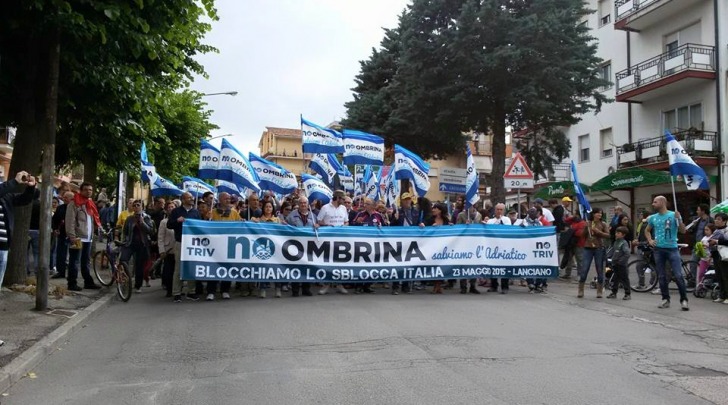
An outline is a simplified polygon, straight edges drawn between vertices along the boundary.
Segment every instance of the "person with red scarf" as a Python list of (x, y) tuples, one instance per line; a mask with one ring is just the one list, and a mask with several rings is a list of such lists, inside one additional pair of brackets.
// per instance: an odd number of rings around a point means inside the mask
[(69, 246), (68, 291), (78, 291), (82, 290), (77, 283), (78, 270), (80, 259), (81, 272), (84, 282), (84, 289), (96, 289), (100, 288), (94, 281), (90, 273), (90, 265), (94, 227), (101, 227), (101, 222), (97, 208), (91, 198), (93, 194), (93, 186), (89, 183), (83, 182), (80, 187), (80, 191), (69, 204), (66, 212), (65, 225)]

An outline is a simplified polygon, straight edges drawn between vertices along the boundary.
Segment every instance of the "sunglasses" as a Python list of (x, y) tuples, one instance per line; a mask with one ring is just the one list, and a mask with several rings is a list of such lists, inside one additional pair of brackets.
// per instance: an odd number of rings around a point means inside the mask
[(142, 205), (138, 203), (133, 204), (134, 207), (141, 207)]

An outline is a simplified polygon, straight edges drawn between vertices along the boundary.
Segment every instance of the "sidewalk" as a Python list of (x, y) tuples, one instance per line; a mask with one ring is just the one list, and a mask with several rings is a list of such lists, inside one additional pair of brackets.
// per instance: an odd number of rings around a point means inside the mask
[(4, 392), (7, 388), (43, 360), (51, 350), (55, 350), (63, 341), (65, 336), (87, 320), (97, 310), (103, 307), (113, 296), (114, 291), (104, 287), (100, 290), (85, 290), (78, 292), (65, 291), (66, 279), (51, 279), (48, 289), (57, 293), (48, 296), (48, 310), (44, 312), (35, 311), (35, 296), (34, 287), (28, 288), (28, 292), (17, 291), (2, 287), (0, 294), (0, 338), (4, 343), (0, 348), (0, 393)]

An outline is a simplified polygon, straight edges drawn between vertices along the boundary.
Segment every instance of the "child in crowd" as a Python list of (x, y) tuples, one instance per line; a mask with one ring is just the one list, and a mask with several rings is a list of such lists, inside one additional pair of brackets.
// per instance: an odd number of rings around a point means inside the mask
[(704, 235), (700, 242), (697, 242), (695, 248), (696, 255), (700, 258), (697, 276), (696, 285), (700, 284), (711, 262), (711, 257), (709, 253), (709, 241), (712, 235), (715, 230), (715, 226), (712, 224), (707, 224), (704, 229)]
[(612, 266), (616, 279), (613, 284), (611, 294), (606, 297), (612, 299), (616, 298), (619, 286), (621, 284), (625, 290), (625, 294), (623, 300), (631, 300), (631, 292), (627, 266), (627, 262), (630, 255), (630, 249), (629, 245), (625, 239), (625, 237), (629, 231), (626, 227), (622, 226), (616, 227), (615, 236), (615, 241), (613, 246), (612, 261)]

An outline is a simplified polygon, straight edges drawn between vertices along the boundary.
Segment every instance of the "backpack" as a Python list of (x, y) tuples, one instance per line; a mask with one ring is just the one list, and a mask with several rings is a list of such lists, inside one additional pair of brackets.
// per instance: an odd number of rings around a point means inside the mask
[(568, 249), (572, 247), (576, 244), (576, 238), (574, 229), (568, 227), (564, 232), (560, 233), (559, 244), (558, 248), (562, 250)]

